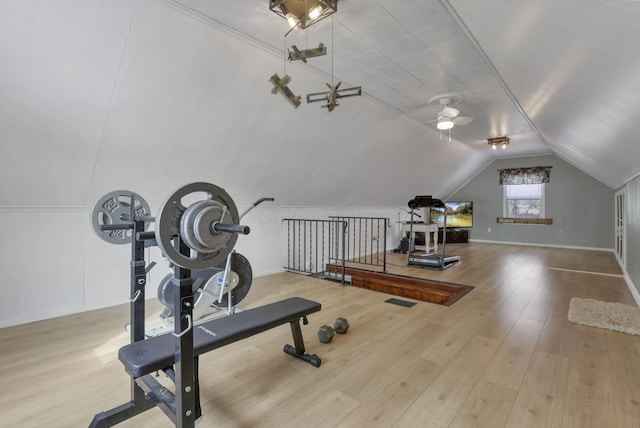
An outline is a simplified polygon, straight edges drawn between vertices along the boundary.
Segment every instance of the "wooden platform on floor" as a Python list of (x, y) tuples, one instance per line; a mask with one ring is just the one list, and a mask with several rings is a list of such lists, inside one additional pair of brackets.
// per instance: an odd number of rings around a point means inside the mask
[[(427, 302), (450, 306), (474, 288), (464, 285), (432, 280), (418, 277), (381, 272), (349, 267), (345, 267), (344, 273), (351, 278), (351, 285), (396, 296), (405, 297)], [(329, 263), (326, 267), (327, 272), (340, 275), (343, 267)]]

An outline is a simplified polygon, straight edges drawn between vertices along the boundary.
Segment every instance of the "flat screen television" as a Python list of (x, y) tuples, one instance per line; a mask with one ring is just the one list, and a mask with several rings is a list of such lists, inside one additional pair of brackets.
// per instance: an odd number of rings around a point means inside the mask
[[(445, 204), (447, 211), (447, 228), (473, 228), (473, 201), (446, 201)], [(437, 223), (439, 228), (444, 228), (444, 213), (442, 208), (431, 208), (431, 218), (432, 222)]]

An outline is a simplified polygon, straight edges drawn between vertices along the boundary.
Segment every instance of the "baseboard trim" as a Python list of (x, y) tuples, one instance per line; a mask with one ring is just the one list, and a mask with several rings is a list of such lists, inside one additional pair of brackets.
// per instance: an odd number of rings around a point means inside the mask
[(482, 243), (500, 244), (507, 245), (530, 246), (545, 247), (553, 248), (574, 249), (582, 250), (599, 251), (603, 251), (612, 252), (615, 251), (611, 248), (589, 247), (578, 246), (556, 245), (545, 244), (535, 243), (515, 242), (507, 241), (495, 241), (485, 240), (469, 239), (469, 242)]
[(640, 307), (640, 294), (634, 285), (632, 281), (625, 270), (623, 269), (624, 274), (624, 278), (627, 285), (635, 301), (637, 306)]
[(633, 283), (620, 258), (617, 253), (616, 254), (614, 250), (615, 257), (623, 273), (624, 278), (627, 286), (635, 301), (637, 306), (640, 307), (640, 293)]
[[(125, 303), (126, 303), (126, 300), (121, 302), (110, 302), (105, 304), (70, 306), (51, 308), (45, 311), (25, 315), (13, 318), (5, 319), (0, 319), (0, 328), (4, 328), (36, 322), (43, 321), (54, 318), (62, 317), (105, 308)], [(156, 297), (148, 297), (152, 299)]]
[(277, 269), (273, 269), (260, 272), (255, 274), (254, 277), (256, 278), (281, 273), (286, 271), (287, 270), (283, 268), (279, 268)]

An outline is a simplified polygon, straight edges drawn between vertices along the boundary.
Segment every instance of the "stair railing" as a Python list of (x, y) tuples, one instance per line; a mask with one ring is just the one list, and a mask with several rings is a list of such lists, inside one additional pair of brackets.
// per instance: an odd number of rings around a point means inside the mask
[[(286, 224), (287, 252), (287, 258), (284, 268), (293, 272), (315, 276), (335, 276), (343, 285), (345, 282), (345, 262), (346, 242), (348, 227), (347, 221), (334, 219), (328, 220), (306, 219), (296, 219), (286, 218), (281, 221)], [(325, 271), (328, 264), (342, 265), (341, 274), (332, 274)]]
[(354, 263), (369, 266), (382, 267), (382, 271), (386, 273), (386, 253), (387, 229), (391, 227), (389, 218), (367, 217), (341, 216), (328, 216), (333, 220), (346, 221), (348, 225), (348, 233), (345, 259), (351, 264)]

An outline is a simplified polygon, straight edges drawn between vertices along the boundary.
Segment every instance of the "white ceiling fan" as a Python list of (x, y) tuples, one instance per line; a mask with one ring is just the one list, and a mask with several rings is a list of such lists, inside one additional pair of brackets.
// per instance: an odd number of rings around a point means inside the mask
[(460, 110), (451, 106), (459, 104), (464, 100), (464, 96), (457, 94), (443, 94), (430, 98), (428, 103), (440, 105), (442, 108), (438, 113), (436, 119), (426, 122), (430, 123), (436, 122), (438, 130), (449, 130), (449, 140), (451, 140), (451, 130), (455, 125), (462, 126), (468, 125), (474, 118), (464, 116), (460, 116)]

